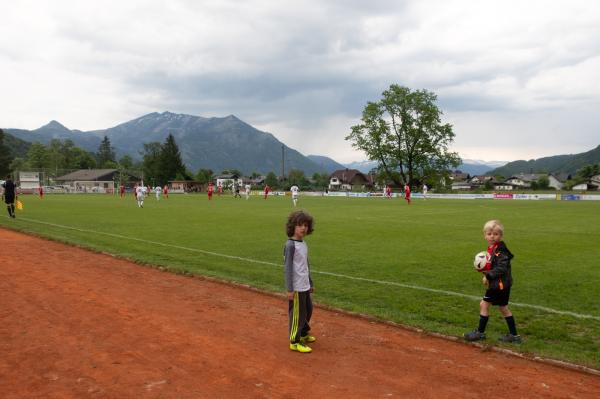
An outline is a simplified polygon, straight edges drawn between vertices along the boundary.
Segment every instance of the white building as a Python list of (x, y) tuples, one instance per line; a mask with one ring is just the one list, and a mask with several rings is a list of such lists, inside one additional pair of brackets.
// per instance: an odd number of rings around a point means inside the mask
[(527, 174), (521, 173), (518, 175), (514, 175), (509, 178), (504, 182), (519, 188), (530, 188), (533, 181), (537, 182), (542, 175), (538, 174)]
[(549, 183), (549, 187), (553, 187), (557, 190), (561, 190), (564, 186), (564, 182), (566, 179), (559, 175), (553, 174), (549, 174), (548, 177)]
[(38, 190), (40, 186), (40, 176), (39, 172), (19, 172), (19, 186), (21, 192), (34, 192)]

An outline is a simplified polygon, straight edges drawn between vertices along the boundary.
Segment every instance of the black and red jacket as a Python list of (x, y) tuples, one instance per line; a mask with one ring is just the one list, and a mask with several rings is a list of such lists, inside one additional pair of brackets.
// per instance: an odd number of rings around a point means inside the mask
[(508, 249), (505, 243), (501, 240), (491, 257), (491, 270), (486, 273), (486, 277), (489, 282), (489, 289), (501, 290), (510, 288), (512, 284), (511, 264), (511, 260), (514, 256)]

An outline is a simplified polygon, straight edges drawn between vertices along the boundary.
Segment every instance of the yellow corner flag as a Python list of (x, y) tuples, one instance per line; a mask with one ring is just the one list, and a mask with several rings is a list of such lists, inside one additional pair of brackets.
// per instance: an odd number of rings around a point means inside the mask
[(23, 210), (23, 203), (19, 200), (17, 200), (16, 203), (16, 209), (21, 210)]

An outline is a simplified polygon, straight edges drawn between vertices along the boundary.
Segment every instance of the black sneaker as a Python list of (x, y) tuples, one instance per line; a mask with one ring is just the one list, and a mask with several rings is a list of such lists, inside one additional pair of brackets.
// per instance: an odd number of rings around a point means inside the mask
[(522, 341), (522, 339), (520, 335), (516, 335), (509, 334), (499, 337), (499, 341), (506, 343), (515, 343), (520, 344)]
[(486, 334), (481, 332), (477, 329), (473, 330), (473, 331), (466, 333), (463, 334), (465, 340), (470, 341), (474, 341), (485, 340), (486, 338)]

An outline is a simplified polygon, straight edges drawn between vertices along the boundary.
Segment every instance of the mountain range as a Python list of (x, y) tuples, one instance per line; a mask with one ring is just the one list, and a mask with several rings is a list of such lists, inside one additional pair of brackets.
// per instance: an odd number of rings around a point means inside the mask
[(521, 160), (510, 162), (503, 166), (490, 171), (488, 174), (493, 175), (499, 175), (507, 177), (520, 173), (554, 173), (575, 174), (578, 170), (587, 165), (600, 163), (600, 145), (589, 151), (583, 153), (552, 156), (529, 160)]
[[(310, 176), (315, 173), (330, 173), (339, 169), (357, 169), (366, 174), (378, 165), (375, 161), (364, 161), (342, 164), (328, 157), (319, 155), (304, 155), (282, 143), (271, 134), (257, 129), (234, 116), (205, 118), (197, 116), (167, 112), (154, 112), (111, 128), (91, 131), (71, 130), (55, 120), (35, 130), (5, 129), (5, 143), (15, 156), (25, 157), (32, 142), (48, 143), (53, 139), (71, 139), (78, 147), (96, 153), (104, 136), (108, 137), (115, 150), (118, 159), (126, 154), (137, 160), (141, 159), (144, 143), (157, 142), (163, 143), (169, 133), (174, 136), (180, 150), (182, 158), (188, 169), (195, 173), (199, 168), (210, 169), (217, 173), (225, 170), (238, 169), (245, 174), (273, 172), (279, 176), (282, 168), (282, 151), (284, 160), (284, 174), (293, 169), (300, 169)], [(584, 153), (555, 156), (526, 161), (522, 160), (513, 162), (466, 160), (456, 169), (471, 175), (483, 174), (508, 176), (520, 173), (567, 173), (572, 174), (585, 165), (600, 163), (600, 145), (594, 149)]]
[[(489, 161), (473, 160), (463, 159), (463, 161), (456, 169), (471, 175), (481, 175), (507, 163), (505, 161)], [(378, 163), (375, 161), (359, 161), (346, 164), (344, 166), (350, 169), (356, 169), (364, 173), (368, 173), (371, 170), (377, 167)]]
[(502, 166), (508, 163), (505, 161), (487, 161), (466, 159), (462, 159), (462, 162), (456, 169), (460, 170), (461, 172), (470, 174), (472, 176), (477, 175), (481, 175), (485, 174), (494, 169)]
[(336, 161), (326, 156), (316, 155), (308, 155), (307, 157), (311, 160), (318, 165), (325, 171), (329, 173), (333, 173), (334, 171), (346, 168), (347, 166), (339, 163)]
[(194, 172), (201, 168), (210, 169), (218, 173), (223, 170), (237, 169), (246, 174), (254, 172), (265, 174), (272, 171), (280, 175), (282, 167), (282, 148), (286, 175), (290, 169), (301, 169), (308, 175), (328, 171), (310, 159), (276, 139), (272, 134), (261, 131), (244, 122), (233, 115), (221, 118), (210, 118), (167, 112), (158, 113), (154, 112), (107, 129), (90, 131), (70, 130), (55, 120), (33, 131), (18, 129), (4, 129), (7, 133), (25, 141), (47, 143), (54, 139), (70, 139), (78, 146), (90, 152), (97, 152), (101, 141), (104, 136), (108, 137), (115, 150), (118, 159), (126, 153), (136, 159), (141, 159), (144, 143), (155, 142), (163, 143), (169, 133), (174, 136), (180, 150), (183, 161), (190, 170)]

